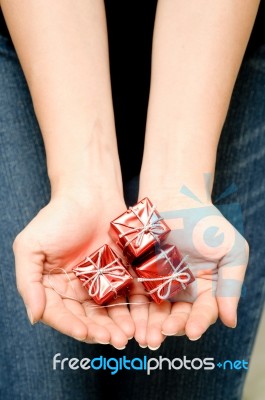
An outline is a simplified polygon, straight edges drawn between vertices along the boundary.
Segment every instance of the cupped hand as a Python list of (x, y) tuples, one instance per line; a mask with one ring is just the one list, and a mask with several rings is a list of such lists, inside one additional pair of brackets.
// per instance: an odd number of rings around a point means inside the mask
[[(237, 308), (248, 260), (248, 244), (243, 237), (218, 210), (212, 203), (199, 204), (193, 200), (180, 195), (178, 199), (161, 199), (156, 202), (157, 208), (166, 220), (172, 230), (167, 239), (168, 242), (176, 245), (183, 256), (188, 255), (188, 262), (196, 281), (189, 285), (186, 290), (180, 292), (172, 298), (158, 305), (153, 302), (144, 306), (131, 305), (131, 314), (135, 324), (135, 337), (141, 347), (158, 348), (167, 336), (186, 334), (192, 340), (197, 340), (219, 316), (223, 323), (228, 327), (235, 328), (237, 321)], [(151, 301), (144, 291), (140, 294), (140, 288), (132, 291), (130, 301)]]
[[(110, 196), (106, 199), (105, 194), (97, 193), (81, 199), (74, 195), (60, 195), (53, 198), (47, 206), (43, 208), (22, 232), (15, 239), (14, 248), (16, 268), (17, 286), (26, 306), (31, 323), (40, 321), (51, 326), (64, 334), (89, 343), (109, 343), (118, 348), (123, 348), (134, 333), (134, 324), (126, 305), (108, 308), (102, 307), (97, 307), (94, 301), (88, 298), (87, 292), (72, 272), (72, 267), (103, 244), (110, 241), (108, 233), (110, 221), (126, 209), (124, 202), (117, 196)], [(111, 303), (125, 302), (125, 298), (120, 297)]]

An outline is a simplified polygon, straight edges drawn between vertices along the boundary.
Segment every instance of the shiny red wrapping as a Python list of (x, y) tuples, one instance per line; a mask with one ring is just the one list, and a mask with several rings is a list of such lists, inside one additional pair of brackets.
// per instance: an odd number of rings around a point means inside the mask
[(163, 240), (167, 236), (170, 231), (170, 229), (162, 218), (148, 198), (146, 197), (110, 223), (110, 232), (111, 236), (117, 239), (118, 238), (117, 244), (122, 248), (124, 255), (128, 258), (129, 262), (133, 262), (137, 258), (142, 256), (147, 253)]
[(83, 284), (83, 286), (87, 289), (89, 294), (97, 304), (101, 305), (106, 303), (116, 297), (118, 292), (130, 285), (132, 283), (133, 279), (131, 275), (127, 270), (119, 257), (110, 246), (105, 244), (73, 268), (73, 271)]
[[(186, 289), (187, 286), (195, 280), (194, 276), (188, 267), (187, 263), (184, 262), (179, 266), (183, 258), (176, 246), (167, 244), (164, 245), (152, 256), (142, 261), (135, 269), (136, 274), (140, 278), (139, 281), (143, 278), (152, 279), (158, 279), (153, 281), (143, 281), (142, 283), (147, 291), (155, 302), (158, 304), (165, 300), (169, 300), (180, 291)], [(176, 280), (167, 279), (176, 271), (178, 271), (180, 280), (181, 278), (185, 282), (180, 282)], [(167, 298), (160, 298), (164, 296)], [(155, 291), (152, 293), (149, 291)]]

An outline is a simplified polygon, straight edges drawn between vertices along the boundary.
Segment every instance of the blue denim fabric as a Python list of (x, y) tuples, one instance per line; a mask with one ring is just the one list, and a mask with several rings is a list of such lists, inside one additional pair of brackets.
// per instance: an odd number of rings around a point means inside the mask
[[(251, 254), (245, 282), (245, 290), (239, 308), (238, 327), (234, 330), (228, 329), (218, 322), (208, 330), (198, 342), (191, 342), (185, 337), (168, 337), (159, 350), (155, 352), (140, 348), (132, 339), (124, 351), (118, 351), (109, 346), (83, 344), (65, 336), (40, 323), (32, 327), (28, 321), (23, 303), (16, 290), (12, 243), (15, 237), (22, 229), (49, 200), (50, 190), (45, 161), (44, 147), (33, 109), (28, 89), (15, 53), (7, 39), (0, 36), (0, 272), (1, 313), (0, 328), (0, 400), (32, 399), (36, 400), (59, 399), (67, 400), (104, 399), (110, 394), (117, 399), (158, 399), (235, 400), (240, 399), (247, 370), (242, 369), (233, 371), (217, 369), (211, 371), (189, 370), (154, 371), (149, 377), (142, 371), (122, 371), (112, 377), (108, 371), (52, 370), (52, 359), (55, 353), (60, 353), (65, 357), (91, 358), (101, 355), (108, 357), (119, 357), (124, 354), (128, 357), (156, 357), (181, 358), (185, 355), (190, 359), (197, 357), (213, 357), (217, 360), (236, 359), (249, 361), (264, 301), (265, 287), (265, 250), (264, 217), (265, 201), (265, 47), (261, 47), (250, 58), (245, 60), (238, 79), (219, 147), (214, 192), (214, 196), (219, 196), (230, 184), (237, 184), (238, 191), (222, 202), (237, 202), (242, 206), (245, 229), (244, 234), (250, 244)], [(128, 202), (133, 203), (136, 198), (137, 180), (133, 180), (127, 187)], [(227, 206), (227, 216), (233, 223), (234, 213)]]

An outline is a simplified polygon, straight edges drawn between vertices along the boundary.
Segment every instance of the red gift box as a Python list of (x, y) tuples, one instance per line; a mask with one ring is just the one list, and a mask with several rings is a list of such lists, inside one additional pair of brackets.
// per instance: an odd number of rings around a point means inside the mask
[(185, 261), (186, 257), (183, 258), (176, 247), (176, 246), (167, 244), (161, 247), (156, 254), (142, 261), (135, 269), (135, 271), (138, 277), (138, 281), (142, 282), (144, 286), (154, 301), (158, 304), (165, 300), (169, 300), (181, 290), (185, 290), (187, 286), (195, 280), (194, 276), (190, 270), (188, 265)]
[(117, 296), (118, 291), (128, 286), (132, 283), (133, 279), (131, 275), (127, 270), (118, 256), (111, 247), (105, 244), (73, 268), (73, 271), (83, 284), (84, 287), (88, 290), (88, 294), (93, 298), (96, 303), (101, 305), (109, 301)]
[(111, 222), (111, 226), (110, 231), (111, 235), (119, 238), (117, 243), (122, 249), (124, 254), (128, 259), (131, 262), (137, 258), (150, 251), (153, 247), (161, 242), (167, 236), (170, 231), (170, 229), (156, 210), (155, 207), (148, 198), (145, 198), (139, 202), (117, 218)]

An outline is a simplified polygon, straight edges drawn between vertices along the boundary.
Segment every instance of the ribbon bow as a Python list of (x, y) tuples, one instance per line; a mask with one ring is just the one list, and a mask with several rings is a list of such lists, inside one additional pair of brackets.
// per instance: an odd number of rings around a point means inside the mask
[[(94, 297), (98, 295), (100, 290), (100, 276), (108, 275), (112, 277), (122, 279), (125, 271), (124, 267), (118, 264), (118, 258), (115, 259), (110, 263), (103, 267), (101, 265), (102, 252), (100, 252), (98, 258), (97, 263), (94, 262), (90, 257), (86, 256), (86, 261), (88, 261), (92, 264), (86, 267), (81, 267), (75, 270), (77, 276), (81, 275), (90, 274), (91, 276), (84, 281), (82, 285), (84, 286), (90, 283), (88, 291), (89, 296)], [(115, 287), (109, 282), (110, 287), (111, 285), (111, 290), (117, 293)], [(91, 265), (95, 266), (91, 271)], [(120, 273), (116, 273), (119, 271)]]
[(126, 247), (132, 242), (136, 239), (135, 246), (136, 247), (140, 247), (144, 236), (147, 232), (148, 233), (152, 234), (156, 241), (160, 243), (159, 236), (159, 235), (163, 233), (165, 228), (161, 225), (160, 221), (164, 218), (160, 217), (157, 217), (156, 221), (152, 222), (150, 222), (150, 220), (154, 212), (156, 207), (152, 206), (149, 216), (146, 222), (144, 223), (140, 217), (135, 211), (132, 207), (129, 208), (135, 215), (142, 224), (144, 226), (140, 227), (132, 228), (130, 231), (123, 233), (119, 235), (119, 238), (121, 238), (128, 235), (134, 233), (132, 232), (137, 232), (137, 234), (131, 238), (131, 239), (126, 242), (125, 247)]
[[(172, 275), (168, 276), (163, 276), (156, 278), (138, 278), (138, 282), (148, 282), (163, 281), (162, 283), (150, 291), (149, 290), (149, 294), (153, 294), (153, 293), (157, 292), (157, 296), (161, 299), (164, 300), (168, 298), (170, 294), (173, 281), (177, 281), (181, 284), (183, 289), (186, 289), (185, 283), (187, 283), (190, 279), (190, 274), (184, 271), (189, 268), (188, 265), (184, 266), (181, 270), (180, 268), (189, 256), (187, 254), (176, 267), (172, 263), (166, 253), (162, 249), (160, 250), (170, 265), (173, 271), (174, 271)], [(167, 291), (163, 296), (163, 290), (167, 285)]]

